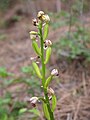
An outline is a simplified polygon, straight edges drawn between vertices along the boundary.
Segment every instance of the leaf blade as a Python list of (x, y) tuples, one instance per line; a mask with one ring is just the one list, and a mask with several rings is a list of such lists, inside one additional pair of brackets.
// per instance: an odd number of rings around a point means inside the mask
[(37, 75), (41, 80), (42, 78), (42, 74), (41, 76), (40, 70), (38, 66), (34, 61), (32, 64), (35, 71)]
[(39, 47), (38, 46), (37, 42), (35, 41), (33, 41), (32, 44), (32, 46), (35, 52), (40, 56), (41, 56), (41, 51)]
[(50, 120), (49, 112), (48, 111), (47, 104), (43, 102), (43, 108), (44, 114), (47, 119), (48, 120)]
[(44, 62), (44, 64), (47, 64), (50, 58), (51, 54), (51, 47), (49, 47), (48, 49), (47, 47), (46, 54), (46, 58)]
[(53, 113), (56, 107), (57, 102), (56, 97), (55, 95), (52, 95), (52, 109), (51, 107), (52, 111)]

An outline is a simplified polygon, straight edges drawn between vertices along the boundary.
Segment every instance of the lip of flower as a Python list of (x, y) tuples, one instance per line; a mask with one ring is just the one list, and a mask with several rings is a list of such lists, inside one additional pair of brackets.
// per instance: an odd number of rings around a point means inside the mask
[(54, 76), (58, 76), (59, 74), (57, 69), (53, 69), (51, 72), (51, 75)]

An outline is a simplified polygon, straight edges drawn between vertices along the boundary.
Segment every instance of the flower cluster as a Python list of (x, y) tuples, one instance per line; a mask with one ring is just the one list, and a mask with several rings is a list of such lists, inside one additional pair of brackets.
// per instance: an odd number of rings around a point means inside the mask
[[(47, 39), (49, 30), (49, 24), (50, 20), (49, 16), (42, 11), (39, 11), (37, 15), (37, 18), (34, 18), (32, 21), (33, 25), (37, 27), (38, 31), (37, 32), (35, 31), (31, 31), (30, 34), (30, 38), (32, 41), (32, 46), (36, 54), (36, 56), (30, 58), (32, 62), (33, 67), (37, 75), (42, 81), (42, 87), (44, 92), (44, 96), (42, 97), (34, 97), (30, 98), (30, 101), (33, 107), (36, 107), (36, 104), (38, 100), (42, 100), (42, 102), (47, 108), (51, 119), (49, 120), (54, 120), (53, 113), (52, 111), (54, 111), (56, 104), (56, 98), (54, 90), (50, 87), (49, 86), (50, 82), (51, 82), (53, 77), (56, 76), (60, 75), (59, 74), (57, 69), (53, 69), (51, 72), (50, 76), (47, 79), (46, 76), (46, 69), (45, 65), (49, 62), (51, 54), (52, 48), (52, 44), (51, 40)], [(42, 63), (41, 70), (39, 67), (37, 63), (39, 63), (40, 59), (41, 61), (41, 65)], [(37, 41), (37, 40), (37, 36), (40, 40), (40, 48)], [(51, 100), (52, 98), (52, 108), (49, 102), (49, 100)], [(44, 53), (44, 49), (46, 50)], [(48, 106), (47, 104), (48, 102)], [(47, 119), (47, 116), (46, 117)]]

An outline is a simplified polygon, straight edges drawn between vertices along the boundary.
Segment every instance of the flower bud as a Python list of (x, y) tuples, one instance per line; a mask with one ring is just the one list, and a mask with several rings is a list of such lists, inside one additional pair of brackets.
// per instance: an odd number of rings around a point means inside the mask
[(38, 33), (34, 31), (32, 31), (31, 30), (30, 35), (31, 40), (36, 40), (37, 35)]
[(58, 76), (59, 74), (57, 69), (53, 69), (51, 72), (51, 75), (54, 76)]
[(42, 20), (42, 15), (44, 15), (44, 12), (43, 11), (39, 11), (37, 16), (38, 18), (38, 19)]
[(30, 101), (33, 107), (35, 107), (38, 100), (38, 97), (33, 97), (29, 99), (31, 100)]
[(46, 22), (47, 23), (51, 22), (50, 21), (50, 17), (46, 14), (44, 15), (42, 15), (42, 21)]
[(38, 26), (38, 20), (34, 18), (32, 21), (32, 22), (34, 26)]

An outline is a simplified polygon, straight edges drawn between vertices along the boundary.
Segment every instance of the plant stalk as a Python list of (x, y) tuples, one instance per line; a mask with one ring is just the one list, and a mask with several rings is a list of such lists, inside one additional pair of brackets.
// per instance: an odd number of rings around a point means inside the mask
[(44, 57), (44, 44), (42, 43), (44, 43), (43, 39), (42, 28), (42, 24), (41, 22), (39, 28), (40, 38), (41, 48), (41, 52), (42, 56), (41, 56), (42, 70), (42, 83), (45, 97), (47, 104), (47, 108), (49, 113), (50, 119), (50, 120), (54, 120), (54, 116), (52, 110), (51, 112), (50, 104), (48, 96), (47, 90), (48, 89), (44, 88), (45, 80), (45, 70)]

